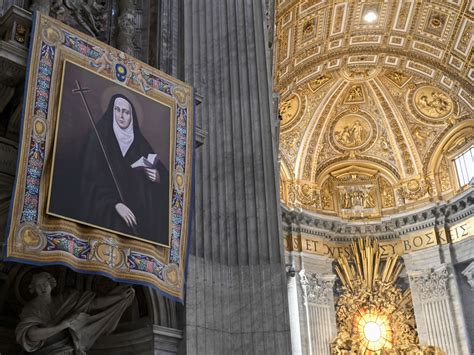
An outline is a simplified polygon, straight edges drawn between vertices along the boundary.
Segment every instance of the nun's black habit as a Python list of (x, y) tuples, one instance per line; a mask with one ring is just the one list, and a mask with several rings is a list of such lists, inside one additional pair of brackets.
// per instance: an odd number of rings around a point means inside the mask
[[(84, 221), (90, 224), (131, 235), (159, 243), (168, 245), (169, 187), (169, 180), (168, 171), (160, 160), (157, 167), (160, 177), (160, 183), (150, 181), (142, 168), (131, 168), (131, 164), (137, 161), (141, 156), (147, 157), (153, 150), (140, 131), (135, 110), (132, 103), (122, 95), (116, 95), (111, 98), (107, 109), (101, 120), (96, 125), (97, 131), (104, 147), (111, 168), (115, 177), (115, 183), (100, 145), (95, 132), (91, 129), (84, 151), (84, 158), (81, 182), (82, 217)], [(132, 109), (132, 119), (134, 138), (124, 157), (113, 129), (114, 112), (114, 100), (120, 97), (129, 102)], [(123, 203), (132, 211), (136, 218), (137, 224), (133, 229), (128, 226), (115, 209), (117, 203)], [(120, 189), (123, 199), (121, 200), (118, 188)]]

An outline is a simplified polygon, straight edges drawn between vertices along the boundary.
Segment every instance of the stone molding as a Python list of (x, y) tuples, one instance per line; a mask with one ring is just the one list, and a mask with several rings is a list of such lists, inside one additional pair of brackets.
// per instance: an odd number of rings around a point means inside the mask
[(0, 19), (0, 83), (8, 87), (13, 87), (20, 84), (24, 80), (27, 56), (28, 56), (28, 40), (31, 24), (31, 14), (25, 10), (16, 6), (11, 6)]
[(474, 187), (472, 186), (459, 195), (446, 202), (428, 206), (421, 210), (415, 211), (411, 213), (405, 213), (392, 216), (388, 219), (383, 219), (379, 221), (367, 222), (362, 223), (360, 222), (346, 221), (339, 218), (330, 217), (318, 214), (311, 214), (301, 210), (290, 210), (282, 204), (282, 216), (283, 230), (287, 233), (305, 233), (314, 236), (324, 237), (331, 241), (347, 241), (353, 239), (351, 238), (369, 234), (381, 240), (385, 240), (396, 239), (402, 235), (419, 231), (429, 228), (442, 228), (474, 216)]

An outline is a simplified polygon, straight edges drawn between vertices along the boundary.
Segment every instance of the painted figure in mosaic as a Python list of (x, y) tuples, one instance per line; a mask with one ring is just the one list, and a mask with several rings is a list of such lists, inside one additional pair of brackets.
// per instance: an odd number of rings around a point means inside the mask
[(29, 292), (36, 293), (36, 297), (25, 305), (20, 315), (20, 321), (15, 331), (17, 341), (26, 352), (38, 355), (71, 355), (84, 354), (95, 342), (102, 335), (108, 335), (115, 329), (122, 315), (134, 299), (134, 290), (131, 286), (118, 287), (104, 297), (99, 297), (93, 292), (89, 291), (81, 292), (74, 290), (54, 296), (50, 293), (56, 285), (56, 280), (47, 271), (33, 275), (29, 288)]
[(169, 183), (168, 170), (142, 134), (139, 127), (135, 109), (130, 101), (122, 95), (116, 95), (111, 98), (107, 109), (101, 120), (96, 124), (96, 131), (91, 130), (84, 152), (84, 161), (81, 182), (81, 192), (83, 220), (91, 224), (163, 244), (168, 244), (168, 195)]

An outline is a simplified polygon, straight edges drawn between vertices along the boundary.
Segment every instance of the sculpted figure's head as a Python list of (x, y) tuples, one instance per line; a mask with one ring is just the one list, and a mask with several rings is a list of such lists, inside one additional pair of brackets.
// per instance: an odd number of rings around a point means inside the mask
[(46, 272), (42, 272), (37, 274), (34, 274), (28, 287), (30, 293), (36, 293), (38, 296), (46, 294), (50, 294), (52, 290), (57, 284), (55, 278), (50, 274)]
[(128, 128), (132, 121), (132, 108), (130, 104), (126, 99), (121, 97), (117, 97), (114, 102), (114, 106), (113, 111), (114, 119), (120, 128), (124, 129)]

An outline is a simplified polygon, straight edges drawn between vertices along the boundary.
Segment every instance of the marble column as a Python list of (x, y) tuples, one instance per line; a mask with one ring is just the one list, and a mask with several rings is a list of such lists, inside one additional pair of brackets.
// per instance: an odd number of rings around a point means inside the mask
[(288, 270), (287, 275), (288, 299), (289, 308), (290, 330), (291, 337), (292, 355), (301, 355), (302, 353), (301, 339), (300, 324), (299, 309), (298, 304), (298, 297), (296, 275), (295, 269), (292, 265)]
[(308, 272), (301, 270), (299, 274), (303, 293), (304, 304), (306, 316), (306, 329), (308, 333), (309, 347), (309, 353), (316, 355), (331, 355), (330, 346), (331, 342), (337, 335), (334, 305), (334, 282), (336, 278), (334, 275), (319, 275), (315, 273)]
[(447, 354), (458, 355), (470, 355), (470, 346), (459, 288), (450, 258), (449, 245), (430, 248), (403, 255), (411, 288), (418, 334), (421, 344), (437, 346)]
[(133, 56), (134, 54), (134, 36), (136, 24), (136, 6), (133, 0), (119, 0), (118, 5), (118, 27), (116, 44), (118, 49), (124, 52)]
[(195, 207), (184, 320), (186, 354), (286, 354), (291, 353), (286, 279), (284, 265), (279, 200), (278, 171), (275, 138), (271, 135), (277, 115), (272, 108), (272, 81), (271, 52), (265, 20), (265, 0), (184, 0), (184, 80), (190, 83), (202, 97), (202, 103), (196, 107), (197, 125), (208, 133), (205, 143), (195, 151)]

